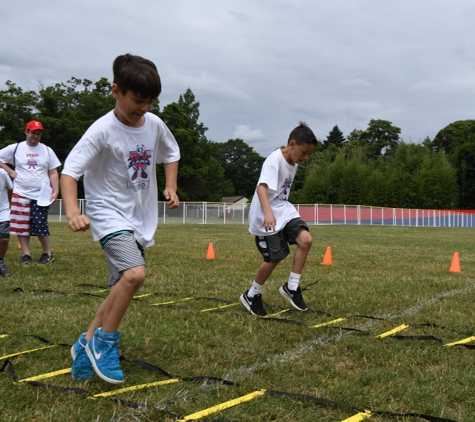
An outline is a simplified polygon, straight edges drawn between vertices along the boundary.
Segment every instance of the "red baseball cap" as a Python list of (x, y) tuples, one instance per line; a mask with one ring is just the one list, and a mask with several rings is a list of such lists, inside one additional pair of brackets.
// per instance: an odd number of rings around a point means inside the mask
[(44, 131), (43, 127), (41, 122), (34, 120), (27, 123), (26, 128), (26, 130), (35, 131), (35, 130), (39, 130)]

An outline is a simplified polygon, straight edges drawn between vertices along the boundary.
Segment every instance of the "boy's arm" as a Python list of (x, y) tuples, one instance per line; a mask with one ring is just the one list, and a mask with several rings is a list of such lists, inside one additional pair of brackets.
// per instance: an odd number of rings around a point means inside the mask
[(178, 162), (178, 161), (164, 164), (166, 183), (165, 190), (162, 192), (167, 202), (167, 208), (173, 209), (178, 207), (180, 202), (178, 197), (176, 193), (177, 187)]
[(15, 179), (16, 177), (16, 171), (12, 169), (6, 164), (2, 162), (0, 162), (0, 168), (4, 169), (9, 175), (12, 179)]
[(69, 226), (74, 232), (79, 231), (86, 231), (90, 226), (90, 222), (86, 215), (81, 214), (78, 206), (77, 195), (77, 181), (69, 175), (62, 174), (60, 181), (63, 201)]
[(266, 183), (262, 183), (258, 185), (256, 190), (259, 199), (264, 213), (264, 219), (261, 225), (260, 224), (260, 228), (265, 227), (265, 231), (271, 230), (275, 232), (276, 220), (273, 212), (270, 205), (268, 197), (268, 193), (267, 191), (268, 187)]
[(53, 191), (50, 200), (56, 200), (59, 194), (59, 177), (57, 169), (53, 169), (49, 170), (49, 176)]

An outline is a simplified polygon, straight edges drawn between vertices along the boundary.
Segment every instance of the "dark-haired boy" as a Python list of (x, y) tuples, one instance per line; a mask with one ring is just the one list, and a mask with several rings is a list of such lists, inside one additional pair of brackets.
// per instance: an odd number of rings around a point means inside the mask
[[(72, 376), (77, 379), (91, 379), (93, 370), (105, 381), (116, 384), (124, 381), (124, 376), (120, 367), (118, 346), (120, 335), (118, 328), (135, 293), (143, 283), (146, 275), (144, 248), (154, 245), (154, 236), (158, 222), (158, 205), (156, 171), (156, 164), (161, 162), (165, 164), (166, 185), (163, 193), (169, 208), (178, 208), (179, 200), (176, 193), (178, 164), (180, 154), (177, 142), (162, 120), (150, 112), (153, 101), (161, 93), (161, 81), (155, 65), (142, 57), (126, 54), (118, 57), (114, 60), (112, 94), (116, 101), (115, 109), (93, 123), (67, 157), (60, 181), (63, 191), (63, 199), (69, 226), (73, 231), (84, 231), (91, 227), (94, 241), (100, 241), (108, 263), (110, 293), (98, 309), (92, 322), (87, 331), (81, 335), (70, 351), (73, 359)], [(80, 213), (77, 200), (77, 180), (84, 174), (85, 197), (87, 204), (87, 216)]]
[(294, 255), (292, 269), (288, 280), (279, 290), (282, 296), (287, 299), (294, 308), (301, 311), (308, 310), (299, 287), (301, 275), (312, 243), (312, 239), (307, 225), (301, 218), (295, 207), (288, 200), (291, 186), (297, 170), (298, 164), (308, 159), (309, 155), (313, 152), (317, 143), (317, 139), (312, 131), (303, 121), (290, 133), (287, 146), (276, 150), (268, 156), (263, 165), (257, 187), (251, 203), (249, 215), (249, 232), (255, 236), (255, 243), (264, 260), (260, 266), (250, 289), (240, 296), (240, 301), (251, 314), (258, 316), (267, 316), (262, 300), (262, 292), (264, 284), (278, 264), (290, 253), (288, 244), (296, 244), (297, 248)]

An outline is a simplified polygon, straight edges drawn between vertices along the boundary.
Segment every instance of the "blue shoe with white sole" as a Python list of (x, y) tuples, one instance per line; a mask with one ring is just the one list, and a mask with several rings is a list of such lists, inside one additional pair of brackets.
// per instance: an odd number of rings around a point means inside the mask
[(93, 367), (85, 349), (87, 343), (85, 333), (82, 333), (77, 342), (71, 347), (71, 354), (73, 361), (71, 372), (73, 378), (77, 380), (91, 380), (93, 375)]
[(87, 344), (85, 349), (96, 373), (100, 378), (109, 383), (116, 384), (122, 383), (124, 380), (124, 376), (120, 366), (119, 350), (118, 346), (121, 335), (118, 332), (114, 333), (109, 333), (103, 332), (100, 328), (96, 328), (94, 336)]

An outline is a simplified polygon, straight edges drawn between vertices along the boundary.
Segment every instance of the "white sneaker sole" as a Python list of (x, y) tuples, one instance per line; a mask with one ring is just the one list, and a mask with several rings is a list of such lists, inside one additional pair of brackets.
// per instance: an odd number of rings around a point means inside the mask
[(89, 346), (92, 342), (91, 340), (90, 342), (88, 342), (85, 348), (87, 354), (93, 366), (94, 370), (99, 377), (103, 380), (109, 383), (114, 384), (119, 384), (124, 382), (126, 380), (119, 380), (110, 378), (105, 375), (101, 373), (96, 364), (93, 354), (90, 349)]
[(240, 297), (240, 301), (243, 305), (252, 315), (257, 316), (252, 310), (249, 305), (245, 298), (243, 293)]
[(291, 296), (284, 290), (283, 286), (279, 288), (279, 291), (282, 296), (289, 301), (290, 304), (296, 309), (300, 311), (305, 311), (309, 308), (305, 308), (303, 309), (297, 306), (293, 301)]

